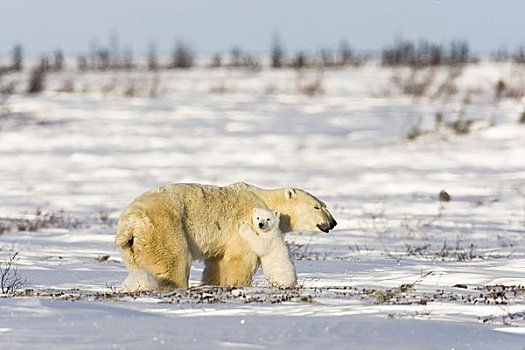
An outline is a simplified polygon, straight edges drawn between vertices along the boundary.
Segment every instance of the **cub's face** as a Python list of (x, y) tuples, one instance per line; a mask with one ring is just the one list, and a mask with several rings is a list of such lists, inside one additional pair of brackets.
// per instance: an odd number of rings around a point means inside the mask
[(287, 207), (290, 208), (290, 229), (296, 231), (307, 231), (311, 232), (320, 231), (327, 233), (337, 225), (336, 221), (328, 210), (325, 204), (315, 197), (304, 191), (297, 189), (285, 189), (284, 195), (287, 202)]
[(269, 209), (261, 208), (254, 208), (252, 214), (252, 220), (254, 227), (260, 230), (264, 231), (268, 231), (273, 229), (279, 225), (279, 219), (280, 213), (276, 212)]

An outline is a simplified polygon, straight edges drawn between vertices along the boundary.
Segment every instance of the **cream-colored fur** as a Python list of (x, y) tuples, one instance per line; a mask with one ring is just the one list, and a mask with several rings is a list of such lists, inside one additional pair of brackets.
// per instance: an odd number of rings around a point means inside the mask
[(246, 223), (242, 224), (239, 232), (242, 238), (249, 244), (252, 249), (260, 258), (262, 268), (265, 275), (271, 286), (281, 288), (289, 288), (297, 285), (297, 278), (295, 268), (290, 256), (288, 247), (279, 228), (279, 218), (280, 214), (269, 209), (261, 208), (254, 208), (252, 216), (252, 225), (253, 229)]
[(203, 259), (205, 264), (202, 282), (209, 285), (232, 285), (247, 286), (251, 284), (252, 277), (259, 265), (259, 259), (238, 233), (241, 223), (250, 220), (252, 208), (273, 208), (281, 213), (280, 228), (283, 233), (291, 231), (322, 231), (327, 232), (337, 224), (324, 204), (313, 196), (302, 190), (290, 188), (269, 190), (242, 183), (236, 183), (225, 187), (197, 184), (172, 184), (146, 192), (134, 200), (122, 214), (119, 220), (115, 242), (130, 273), (142, 270), (156, 278), (160, 289), (187, 288), (192, 260)]

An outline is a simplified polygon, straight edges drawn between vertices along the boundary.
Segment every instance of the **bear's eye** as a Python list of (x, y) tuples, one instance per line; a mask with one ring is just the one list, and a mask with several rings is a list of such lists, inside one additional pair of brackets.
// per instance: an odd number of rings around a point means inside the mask
[(320, 210), (321, 208), (318, 206), (314, 206), (315, 211), (316, 210)]
[(259, 216), (258, 218), (257, 216), (256, 220), (260, 220)]
[(265, 219), (269, 222), (270, 220), (270, 218)]

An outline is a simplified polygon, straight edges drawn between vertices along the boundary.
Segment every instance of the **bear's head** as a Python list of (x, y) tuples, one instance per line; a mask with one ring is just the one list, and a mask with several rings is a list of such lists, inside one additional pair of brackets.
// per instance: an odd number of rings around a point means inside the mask
[(323, 202), (305, 191), (293, 188), (283, 189), (284, 201), (284, 205), (288, 210), (282, 212), (287, 214), (286, 218), (281, 217), (281, 221), (289, 218), (288, 226), (291, 231), (307, 231), (311, 232), (320, 231), (327, 233), (337, 225), (336, 221), (328, 210)]
[(273, 211), (269, 209), (261, 208), (254, 208), (252, 212), (252, 222), (254, 227), (259, 230), (265, 231), (269, 231), (277, 227), (278, 228), (280, 215), (279, 212)]

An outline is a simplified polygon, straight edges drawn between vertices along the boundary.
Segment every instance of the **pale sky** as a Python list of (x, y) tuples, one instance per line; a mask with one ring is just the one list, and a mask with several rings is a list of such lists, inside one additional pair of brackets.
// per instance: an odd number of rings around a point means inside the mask
[(325, 48), (336, 48), (341, 39), (347, 39), (351, 47), (360, 50), (379, 50), (399, 38), (414, 40), (425, 39), (439, 43), (447, 43), (454, 39), (468, 40), (472, 51), (485, 52), (505, 48), (513, 50), (525, 43), (525, 0), (288, 0), (195, 0), (189, 1), (160, 0), (0, 0), (0, 55), (7, 55), (16, 43), (22, 44), (26, 52), (33, 53), (51, 52), (59, 47), (70, 54), (88, 51), (93, 40), (107, 46), (111, 32), (117, 35), (121, 46), (128, 45), (137, 53), (146, 51), (151, 42), (155, 42), (160, 51), (171, 52), (176, 39), (184, 39), (199, 53), (227, 52), (235, 45), (247, 51), (264, 53), (269, 50), (274, 33), (278, 33), (287, 52)]

